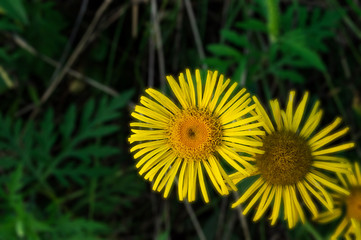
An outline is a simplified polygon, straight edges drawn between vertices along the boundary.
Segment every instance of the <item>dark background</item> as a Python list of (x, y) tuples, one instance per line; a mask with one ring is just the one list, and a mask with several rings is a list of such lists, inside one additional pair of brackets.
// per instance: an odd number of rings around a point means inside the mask
[[(141, 0), (108, 1), (82, 0), (0, 0), (0, 221), (0, 239), (81, 239), (198, 239), (203, 233), (207, 239), (322, 239), (332, 232), (336, 223), (325, 226), (312, 223), (300, 224), (290, 231), (281, 219), (276, 226), (270, 227), (266, 217), (256, 223), (252, 223), (252, 215), (244, 217), (239, 214), (240, 209), (231, 209), (230, 204), (237, 198), (236, 194), (223, 199), (213, 192), (209, 204), (205, 205), (198, 195), (196, 204), (187, 205), (177, 200), (175, 192), (165, 201), (160, 194), (151, 192), (151, 184), (145, 181), (137, 174), (128, 144), (130, 113), (145, 88), (154, 87), (169, 93), (164, 76), (170, 74), (176, 76), (186, 68), (218, 70), (256, 95), (264, 102), (277, 97), (284, 104), (291, 89), (297, 90), (298, 100), (307, 89), (311, 95), (310, 103), (319, 98), (325, 111), (322, 126), (329, 123), (339, 115), (351, 129), (350, 134), (343, 139), (360, 143), (361, 125), (361, 3), (357, 0), (324, 0), (320, 1), (262, 0), (175, 0), (171, 1)], [(361, 149), (357, 147), (343, 155), (353, 161), (360, 161)]]

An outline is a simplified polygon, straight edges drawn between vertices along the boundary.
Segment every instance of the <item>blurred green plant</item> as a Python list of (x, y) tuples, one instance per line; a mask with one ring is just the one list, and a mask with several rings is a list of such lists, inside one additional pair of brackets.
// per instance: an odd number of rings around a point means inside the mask
[[(182, 1), (162, 1), (157, 7), (156, 21), (152, 20), (150, 1), (113, 1), (110, 9), (103, 15), (96, 32), (71, 69), (78, 74), (68, 74), (49, 100), (41, 106), (40, 114), (30, 121), (27, 110), (40, 105), (42, 95), (49, 86), (55, 69), (59, 64), (80, 7), (85, 1), (0, 0), (0, 212), (0, 240), (31, 239), (136, 239), (153, 238), (158, 239), (177, 238), (188, 239), (196, 236), (193, 224), (183, 206), (174, 199), (165, 201), (156, 194), (152, 195), (136, 172), (125, 140), (129, 131), (126, 107), (133, 106), (130, 99), (132, 92), (123, 89), (141, 90), (152, 84), (161, 89), (159, 48), (155, 45), (156, 37), (161, 39), (166, 74), (174, 74), (185, 68), (199, 68), (203, 62), (198, 52), (206, 46), (209, 54), (205, 62), (211, 68), (225, 74), (267, 100), (276, 96), (285, 101), (288, 88), (308, 89), (321, 98), (326, 114), (342, 114), (351, 129), (352, 140), (359, 142), (361, 125), (360, 82), (361, 49), (359, 28), (361, 8), (354, 0), (301, 1), (257, 0), (253, 1), (237, 0), (224, 1), (190, 0), (188, 6)], [(207, 205), (195, 203), (194, 210), (207, 239), (236, 239), (244, 233), (238, 222), (251, 223), (252, 219), (241, 219), (239, 212), (228, 208), (233, 199), (213, 197), (214, 201)], [(262, 221), (248, 226), (252, 238), (258, 239), (281, 238), (318, 239), (328, 233), (331, 227), (300, 225), (293, 231), (285, 231), (282, 222), (273, 229)], [(90, 2), (79, 28), (79, 33), (73, 43), (72, 48), (90, 24), (101, 1), (96, 3)], [(119, 98), (105, 98), (96, 86), (87, 84), (85, 77), (121, 92)], [(192, 27), (198, 28), (201, 46), (197, 46)], [(188, 10), (193, 10), (195, 17), (194, 22), (190, 21)], [(159, 24), (160, 37), (155, 35), (155, 23)], [(350, 153), (351, 160), (356, 159), (356, 154)], [(332, 103), (338, 97), (337, 108)], [(240, 186), (240, 194), (246, 189)]]
[[(0, 115), (0, 152), (1, 158), (0, 197), (2, 201), (0, 208), (3, 215), (0, 221), (0, 238), (9, 239), (22, 238), (27, 235), (27, 239), (96, 239), (103, 234), (110, 231), (109, 226), (103, 222), (92, 220), (93, 216), (105, 217), (116, 208), (120, 209), (131, 207), (130, 196), (138, 197), (144, 186), (137, 181), (134, 171), (122, 171), (121, 164), (118, 160), (110, 166), (101, 159), (119, 158), (120, 150), (116, 147), (108, 144), (106, 138), (119, 132), (119, 124), (114, 123), (121, 115), (120, 109), (124, 108), (134, 92), (129, 90), (112, 99), (103, 98), (98, 101), (94, 99), (89, 99), (78, 117), (78, 108), (73, 104), (68, 109), (62, 119), (56, 119), (54, 111), (50, 109), (45, 112), (42, 120), (38, 122), (30, 121), (15, 120), (8, 116)], [(76, 215), (88, 210), (89, 219)], [(35, 201), (42, 204), (34, 204)]]
[[(2, 0), (0, 3), (0, 61), (3, 74), (0, 74), (0, 94), (5, 92), (10, 89), (9, 82), (21, 89), (26, 94), (39, 95), (39, 90), (31, 86), (30, 76), (37, 76), (42, 86), (46, 86), (53, 68), (44, 62), (36, 60), (38, 53), (48, 56), (60, 56), (61, 52), (66, 41), (65, 37), (62, 33), (67, 24), (63, 16), (59, 11), (55, 9), (55, 2), (51, 1), (43, 2), (42, 1)], [(28, 42), (36, 52), (32, 54), (13, 44), (6, 44), (12, 41), (16, 36), (20, 36)], [(27, 86), (33, 90), (30, 94)], [(31, 100), (34, 97), (29, 96)]]
[[(333, 30), (337, 27), (340, 22), (342, 15), (339, 11), (334, 11), (330, 10), (324, 11), (319, 8), (314, 8), (310, 10), (305, 7), (301, 6), (295, 1), (281, 12), (278, 6), (278, 1), (261, 1), (257, 0), (254, 4), (250, 6), (249, 11), (256, 13), (249, 17), (245, 16), (245, 19), (234, 24), (235, 29), (225, 29), (221, 30), (221, 43), (210, 44), (206, 47), (211, 54), (205, 61), (210, 66), (224, 72), (233, 71), (232, 79), (241, 83), (254, 89), (257, 81), (270, 77), (278, 82), (278, 86), (282, 88), (282, 81), (288, 81), (294, 84), (304, 84), (306, 77), (300, 72), (308, 68), (312, 68), (321, 72), (326, 72), (327, 69), (321, 57), (321, 53), (327, 53), (328, 48), (324, 41), (334, 36)], [(265, 21), (253, 17), (255, 14), (260, 15)], [(269, 36), (269, 41), (264, 40)], [(263, 91), (270, 91), (266, 89)]]

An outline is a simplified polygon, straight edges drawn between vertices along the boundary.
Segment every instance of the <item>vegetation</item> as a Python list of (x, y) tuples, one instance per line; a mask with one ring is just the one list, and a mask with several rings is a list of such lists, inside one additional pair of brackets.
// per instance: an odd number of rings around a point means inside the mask
[(304, 225), (300, 224), (290, 231), (282, 220), (272, 228), (265, 219), (253, 224), (251, 216), (241, 216), (238, 209), (231, 209), (230, 205), (238, 198), (237, 194), (223, 199), (214, 193), (208, 205), (199, 200), (193, 204), (179, 202), (175, 194), (165, 201), (160, 194), (151, 191), (151, 186), (137, 174), (128, 144), (130, 112), (148, 86), (170, 92), (165, 83), (165, 74), (177, 75), (186, 68), (197, 68), (218, 70), (256, 95), (265, 103), (278, 96), (285, 104), (289, 90), (296, 89), (299, 97), (307, 90), (314, 99), (320, 99), (325, 112), (325, 124), (339, 114), (351, 129), (348, 139), (355, 141), (358, 146), (344, 155), (352, 161), (361, 161), (361, 28), (361, 3), (351, 0), (300, 1), (294, 0), (239, 0), (159, 1), (151, 0), (105, 1), (0, 0), (0, 232), (0, 240), (30, 239), (155, 239), (240, 239), (325, 239), (338, 223), (325, 226), (309, 222)]

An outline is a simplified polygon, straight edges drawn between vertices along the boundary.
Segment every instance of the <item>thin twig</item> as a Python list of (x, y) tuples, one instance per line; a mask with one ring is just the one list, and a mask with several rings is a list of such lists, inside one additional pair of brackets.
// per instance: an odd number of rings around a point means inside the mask
[(220, 210), (218, 220), (218, 225), (216, 229), (215, 239), (222, 239), (221, 237), (223, 229), (224, 229), (224, 222), (226, 213), (226, 209), (228, 204), (228, 198), (223, 198), (221, 202)]
[[(79, 72), (72, 69), (68, 69), (67, 74), (80, 80), (82, 80), (92, 86), (112, 96), (117, 96), (118, 92), (111, 88), (107, 86), (102, 84), (95, 80), (91, 78), (86, 76)], [(16, 44), (31, 54), (37, 56), (42, 60), (52, 66), (57, 67), (59, 66), (59, 62), (58, 62), (51, 58), (38, 52), (35, 48), (28, 44), (25, 40), (21, 38), (17, 35), (13, 35), (13, 39)]]
[[(88, 84), (93, 87), (98, 89), (103, 92), (115, 97), (119, 95), (119, 93), (113, 89), (107, 86), (102, 84), (95, 80), (91, 78), (86, 76), (79, 72), (72, 69), (68, 69), (67, 74)], [(51, 58), (38, 52), (35, 48), (28, 44), (25, 40), (21, 38), (17, 35), (12, 35), (13, 39), (16, 44), (20, 47), (25, 50), (29, 53), (40, 58), (41, 60), (50, 65), (56, 67), (60, 66), (59, 62), (58, 62)], [(35, 104), (31, 104), (19, 110), (16, 114), (16, 116), (20, 116), (34, 109), (36, 106)]]
[(96, 31), (92, 33), (89, 39), (88, 43), (90, 43), (102, 32), (106, 29), (119, 18), (124, 14), (125, 14), (127, 9), (129, 5), (130, 4), (126, 3), (120, 7), (116, 10), (115, 10), (113, 14), (111, 14), (109, 15), (111, 16), (106, 19), (101, 21)]
[[(171, 229), (171, 223), (170, 212), (170, 208), (169, 201), (163, 201), (164, 203), (164, 216), (165, 228), (168, 233), (170, 233)], [(168, 240), (171, 240), (171, 238), (169, 234), (168, 236)]]
[(190, 217), (195, 229), (200, 240), (206, 240), (206, 238), (199, 222), (196, 216), (192, 207), (189, 202), (185, 198), (184, 203), (186, 207), (186, 210), (188, 213)]
[(230, 6), (231, 4), (230, 0), (225, 0), (223, 5), (222, 14), (222, 25), (223, 27), (226, 26), (227, 20), (229, 17), (228, 15)]
[(70, 35), (69, 40), (68, 40), (58, 64), (53, 73), (50, 82), (54, 82), (53, 81), (58, 74), (61, 69), (62, 68), (64, 63), (68, 56), (75, 39), (78, 33), (80, 25), (82, 21), (88, 5), (88, 0), (83, 0), (80, 7), (79, 12), (76, 19)]
[[(196, 45), (197, 50), (200, 57), (200, 59), (202, 62), (205, 58), (205, 54), (203, 48), (202, 42), (197, 25), (194, 13), (191, 5), (190, 0), (184, 0), (187, 12), (191, 26), (192, 30)], [(207, 65), (203, 64), (202, 68), (206, 68), (206, 66)]]
[(153, 27), (154, 34), (157, 52), (159, 69), (160, 75), (161, 87), (163, 91), (165, 84), (165, 65), (163, 49), (162, 37), (161, 32), (157, 10), (157, 5), (156, 0), (151, 0), (151, 16)]
[[(235, 208), (237, 209), (239, 213), (238, 215), (240, 220), (240, 224), (243, 230), (244, 235), (245, 239), (246, 240), (251, 240), (251, 238), (249, 230), (247, 223), (247, 221), (245, 217), (242, 212), (243, 212), (241, 205), (239, 205)], [(237, 192), (235, 191), (234, 190), (233, 195), (236, 201), (237, 200), (239, 199), (239, 196)]]
[[(180, 52), (181, 39), (182, 33), (183, 17), (183, 7), (182, 0), (178, 0), (177, 3), (178, 5), (179, 3), (179, 8), (177, 12), (177, 17), (175, 29), (176, 33), (175, 32), (174, 43), (174, 54), (175, 56), (179, 56)], [(178, 57), (174, 57), (173, 59), (172, 57), (172, 71), (174, 71), (178, 70), (179, 59)]]
[[(159, 213), (160, 211), (158, 209), (156, 197), (156, 195), (151, 189), (150, 196), (151, 202), (151, 206), (154, 218), (154, 229), (153, 238), (156, 239), (158, 238), (160, 232), (160, 228), (161, 222), (160, 223), (161, 217), (160, 218)], [(153, 183), (151, 186), (152, 189), (153, 185)]]
[[(184, 198), (184, 203), (186, 207), (186, 210), (191, 219), (192, 222), (195, 229), (200, 240), (206, 240), (205, 234), (204, 234), (200, 224), (192, 207), (186, 198), (185, 200)], [(176, 175), (175, 180), (176, 184), (179, 185), (178, 177)]]
[(137, 37), (138, 29), (138, 24), (139, 8), (138, 3), (135, 3), (134, 0), (132, 2), (132, 37), (135, 38)]
[(231, 235), (232, 232), (237, 218), (238, 212), (236, 212), (232, 211), (232, 213), (230, 217), (226, 219), (228, 219), (228, 220), (226, 224), (224, 225), (226, 226), (224, 232), (224, 233), (221, 239), (223, 240), (227, 240), (230, 239)]
[(43, 95), (41, 99), (41, 104), (45, 103), (55, 90), (71, 67), (74, 63), (80, 54), (83, 50), (87, 42), (89, 37), (93, 32), (98, 22), (105, 11), (109, 5), (112, 1), (113, 0), (104, 0), (102, 4), (97, 11), (91, 23), (80, 41), (72, 54), (69, 58), (64, 67), (59, 73)]
[[(154, 83), (154, 74), (155, 56), (155, 50), (154, 39), (152, 35), (149, 38), (149, 48), (148, 65), (148, 87), (153, 87)], [(150, 22), (152, 22), (152, 15), (149, 17), (151, 18)]]

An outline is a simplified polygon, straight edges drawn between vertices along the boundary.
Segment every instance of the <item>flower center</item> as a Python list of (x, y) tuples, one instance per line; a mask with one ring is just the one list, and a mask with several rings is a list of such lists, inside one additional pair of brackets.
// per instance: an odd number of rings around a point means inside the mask
[(179, 157), (187, 159), (198, 160), (204, 159), (215, 151), (216, 146), (220, 144), (222, 135), (221, 126), (218, 120), (213, 116), (204, 111), (197, 109), (187, 109), (180, 114), (175, 116), (170, 123), (169, 128), (169, 142), (171, 146), (175, 151)]
[(311, 150), (306, 140), (295, 133), (288, 131), (279, 131), (266, 136), (263, 140), (263, 149), (266, 153), (256, 155), (256, 163), (263, 178), (269, 183), (277, 185), (285, 185), (294, 184), (301, 180), (309, 172), (312, 162)]
[(361, 187), (356, 187), (351, 189), (351, 193), (350, 194), (346, 199), (347, 215), (349, 218), (353, 218), (359, 221), (361, 220)]

